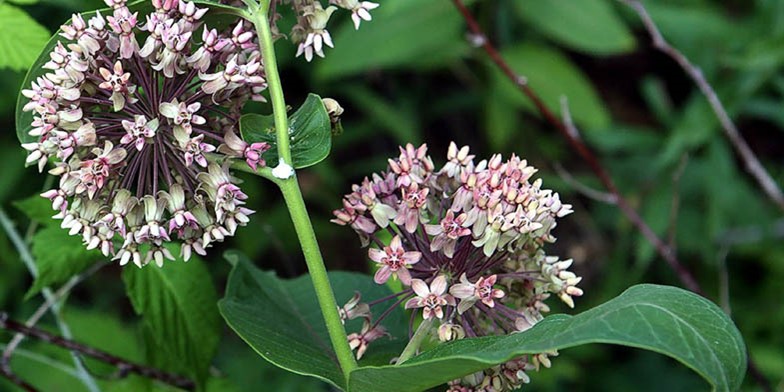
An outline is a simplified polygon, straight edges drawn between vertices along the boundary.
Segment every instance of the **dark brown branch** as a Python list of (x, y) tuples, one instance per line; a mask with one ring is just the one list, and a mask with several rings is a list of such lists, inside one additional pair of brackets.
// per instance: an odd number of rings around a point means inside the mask
[(569, 144), (588, 165), (604, 186), (616, 199), (617, 206), (648, 242), (652, 244), (659, 254), (677, 274), (681, 282), (690, 290), (696, 293), (702, 294), (701, 288), (688, 269), (685, 268), (671, 249), (644, 221), (638, 213), (620, 193), (610, 176), (590, 149), (584, 144), (575, 131), (574, 127), (570, 128), (555, 115), (528, 84), (527, 79), (514, 71), (490, 42), (474, 17), (461, 0), (451, 0), (462, 15), (476, 40), (492, 60), (503, 72), (533, 103), (543, 118), (560, 132)]
[(752, 176), (767, 195), (780, 209), (784, 210), (784, 194), (773, 179), (765, 169), (738, 130), (712, 87), (707, 81), (699, 68), (690, 62), (686, 56), (667, 42), (648, 13), (643, 4), (637, 0), (619, 0), (631, 8), (637, 13), (651, 37), (653, 46), (677, 62), (694, 82), (706, 98), (719, 121), (724, 132), (743, 162), (748, 173)]
[(26, 382), (13, 372), (9, 364), (3, 362), (0, 366), (0, 375), (1, 375), (19, 387), (23, 390), (27, 392), (37, 392), (36, 388)]
[[(0, 312), (0, 328), (23, 334), (28, 337), (32, 337), (82, 354), (117, 367), (119, 376), (121, 378), (133, 373), (165, 383), (186, 390), (195, 390), (195, 382), (185, 377), (165, 372), (159, 369), (131, 362), (102, 351), (52, 334), (35, 327), (29, 327), (19, 322), (9, 319), (7, 313)], [(0, 365), (4, 376), (9, 377), (10, 368), (8, 362)]]

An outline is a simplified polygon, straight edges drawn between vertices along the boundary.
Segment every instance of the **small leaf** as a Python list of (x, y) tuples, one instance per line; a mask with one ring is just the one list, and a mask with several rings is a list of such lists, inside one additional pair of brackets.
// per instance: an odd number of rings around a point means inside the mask
[[(607, 128), (610, 122), (610, 117), (603, 102), (587, 77), (566, 57), (562, 54), (546, 47), (530, 44), (524, 44), (503, 50), (502, 54), (506, 60), (517, 73), (526, 77), (530, 86), (541, 98), (549, 109), (557, 115), (561, 113), (560, 99), (565, 96), (568, 100), (570, 111), (576, 123), (586, 126), (586, 130)], [(493, 67), (494, 82), (498, 85), (499, 93), (514, 103), (531, 112), (538, 113), (529, 99), (520, 92), (516, 85), (507, 79), (500, 71)]]
[[(228, 325), (260, 355), (275, 365), (295, 373), (319, 378), (341, 388), (345, 388), (345, 381), (333, 352), (312, 284), (308, 276), (290, 280), (281, 280), (271, 272), (264, 272), (253, 266), (247, 258), (237, 252), (227, 252), (226, 258), (234, 264), (224, 297), (219, 304), (221, 312)], [(383, 339), (373, 343), (359, 364), (385, 364), (393, 356), (402, 350), (407, 326), (399, 306), (383, 322), (395, 339), (391, 340)], [(364, 301), (381, 298), (389, 294), (387, 287), (375, 284), (369, 276), (344, 272), (331, 272), (329, 278), (340, 306), (353, 296), (355, 291), (361, 292)], [(358, 332), (360, 319), (347, 323), (347, 330)]]
[[(331, 149), (331, 121), (320, 96), (310, 93), (305, 102), (289, 119), (290, 146), (294, 168), (298, 169), (314, 165), (327, 157)], [(263, 157), (269, 166), (277, 166), (278, 156), (273, 117), (250, 113), (243, 115), (240, 120), (240, 131), (243, 138), (247, 143), (260, 142), (266, 142), (271, 145), (271, 149), (264, 153)]]
[(21, 9), (12, 5), (0, 2), (0, 69), (9, 68), (19, 71), (25, 70), (33, 64), (41, 48), (45, 46), (50, 35), (48, 31)]
[(154, 365), (175, 372), (193, 377), (201, 384), (207, 379), (209, 366), (218, 346), (220, 338), (221, 324), (216, 305), (217, 295), (209, 273), (204, 263), (200, 259), (196, 258), (186, 263), (181, 260), (167, 262), (161, 269), (152, 264), (142, 269), (132, 266), (124, 267), (123, 278), (129, 298), (136, 313), (143, 316), (143, 334), (147, 342), (146, 346), (150, 349), (147, 354), (148, 360)]
[(528, 331), (509, 335), (466, 339), (438, 346), (398, 366), (361, 367), (350, 374), (349, 390), (367, 392), (388, 390), (388, 385), (395, 385), (396, 392), (420, 391), (509, 360), (524, 354), (537, 353), (592, 343), (608, 343), (646, 349), (673, 357), (705, 378), (718, 391), (738, 390), (746, 369), (746, 350), (741, 335), (730, 319), (716, 305), (704, 298), (688, 291), (671, 287), (645, 284), (632, 287), (613, 300), (575, 316), (561, 315), (549, 316)]
[(67, 230), (60, 228), (57, 224), (40, 229), (33, 237), (31, 250), (37, 270), (37, 277), (25, 296), (28, 298), (36, 294), (45, 287), (52, 286), (64, 283), (73, 276), (81, 272), (98, 260), (104, 258), (98, 250), (88, 251), (82, 241), (81, 236), (70, 236)]
[(549, 38), (568, 47), (591, 54), (606, 55), (625, 53), (635, 49), (635, 38), (615, 12), (609, 0), (519, 0), (514, 2), (519, 15), (524, 21)]

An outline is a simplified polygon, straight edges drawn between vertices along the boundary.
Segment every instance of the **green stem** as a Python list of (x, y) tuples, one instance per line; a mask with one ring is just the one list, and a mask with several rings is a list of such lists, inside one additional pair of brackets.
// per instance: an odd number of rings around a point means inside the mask
[(268, 89), (273, 110), (274, 123), (277, 131), (277, 145), (279, 157), (288, 165), (293, 166), (289, 144), (290, 138), (288, 130), (288, 120), (285, 101), (277, 65), (275, 51), (267, 13), (269, 9), (269, 0), (262, 0), (259, 9), (252, 13), (252, 21), (254, 24), (259, 38), (264, 68), (268, 85)]
[(433, 319), (423, 320), (417, 329), (409, 342), (399, 357), (396, 364), (399, 365), (406, 361), (415, 355), (424, 340), (430, 331), (433, 324)]
[[(292, 174), (272, 179), (280, 188), (287, 206), (299, 240), (331, 342), (341, 368), (347, 380), (350, 373), (357, 365), (347, 339), (344, 327), (339, 315), (337, 303), (333, 292), (316, 238), (296, 177), (292, 169)], [(293, 167), (289, 142), (288, 120), (281, 82), (277, 67), (272, 36), (268, 20), (269, 0), (263, 0), (257, 9), (250, 8), (248, 18), (255, 25), (260, 44), (263, 61), (273, 112), (277, 141), (278, 153), (281, 160), (278, 165), (284, 164)], [(257, 173), (261, 175), (270, 173)]]
[(292, 178), (278, 183), (283, 195), (300, 242), (310, 275), (332, 344), (343, 372), (346, 377), (357, 365), (348, 342), (343, 324), (337, 311), (338, 307), (311, 223), (296, 178)]

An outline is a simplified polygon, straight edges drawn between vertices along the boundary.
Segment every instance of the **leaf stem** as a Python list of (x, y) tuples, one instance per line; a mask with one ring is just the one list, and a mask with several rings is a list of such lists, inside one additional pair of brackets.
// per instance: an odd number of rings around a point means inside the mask
[[(339, 315), (337, 303), (327, 273), (320, 250), (301, 192), (296, 176), (292, 169), (292, 175), (285, 178), (273, 178), (274, 182), (279, 186), (287, 206), (300, 243), (332, 345), (345, 378), (358, 366), (357, 365), (348, 342), (344, 327)], [(289, 142), (288, 120), (281, 82), (277, 67), (268, 14), (270, 4), (268, 0), (262, 0), (257, 8), (250, 8), (246, 18), (254, 23), (259, 39), (273, 112), (280, 163), (293, 167)]]
[(400, 365), (415, 355), (427, 335), (430, 331), (433, 324), (433, 318), (422, 321), (419, 326), (399, 357), (396, 365)]

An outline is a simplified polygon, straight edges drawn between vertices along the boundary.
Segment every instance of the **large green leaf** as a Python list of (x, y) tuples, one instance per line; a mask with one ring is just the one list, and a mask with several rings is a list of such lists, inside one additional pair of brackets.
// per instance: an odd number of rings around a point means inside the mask
[[(557, 51), (541, 46), (530, 44), (523, 44), (501, 51), (504, 58), (517, 73), (526, 77), (530, 87), (538, 94), (547, 106), (556, 114), (561, 113), (560, 99), (566, 96), (573, 119), (588, 130), (606, 128), (610, 122), (610, 117), (601, 99), (593, 87), (589, 79), (566, 57)], [(536, 113), (535, 108), (528, 98), (521, 93), (515, 84), (493, 66), (494, 83), (498, 84), (500, 93), (514, 103), (529, 111)]]
[(611, 301), (575, 316), (557, 315), (548, 317), (526, 332), (502, 336), (466, 339), (439, 346), (420, 355), (399, 366), (364, 367), (352, 372), (349, 384), (350, 390), (364, 392), (388, 390), (388, 385), (395, 385), (395, 391), (420, 391), (528, 353), (535, 353), (593, 343), (607, 343), (647, 349), (673, 357), (705, 378), (716, 390), (725, 391), (736, 390), (742, 382), (746, 367), (746, 351), (741, 335), (732, 322), (716, 305), (704, 298), (690, 292), (672, 287), (645, 284), (632, 287)]
[(156, 365), (171, 371), (188, 375), (203, 383), (207, 378), (209, 366), (218, 346), (221, 330), (221, 324), (217, 309), (217, 294), (209, 273), (204, 263), (199, 258), (194, 258), (185, 263), (180, 260), (167, 262), (162, 269), (152, 265), (140, 269), (133, 266), (126, 267), (123, 271), (123, 277), (128, 295), (136, 313), (143, 316), (143, 332), (148, 350), (147, 355), (149, 361)]
[(40, 50), (48, 41), (50, 34), (47, 30), (20, 8), (7, 3), (0, 2), (0, 69), (9, 68), (19, 71), (24, 71), (33, 64)]
[(67, 230), (54, 225), (39, 230), (33, 237), (31, 250), (37, 270), (37, 274), (33, 284), (26, 295), (28, 297), (38, 293), (43, 288), (63, 283), (75, 275), (83, 271), (98, 260), (104, 258), (98, 250), (87, 250), (81, 240), (81, 236), (70, 236)]
[[(289, 119), (290, 146), (294, 168), (302, 168), (314, 165), (327, 157), (331, 149), (331, 124), (329, 115), (320, 97), (314, 94), (309, 94), (305, 102)], [(240, 131), (243, 138), (247, 143), (260, 142), (268, 142), (272, 148), (263, 154), (269, 166), (277, 165), (278, 155), (275, 130), (272, 117), (258, 114), (250, 113), (242, 116), (240, 120)]]
[[(43, 40), (40, 45), (31, 45), (33, 52), (28, 63), (20, 69), (25, 69), (32, 64), (22, 84), (22, 89), (27, 89), (36, 78), (50, 72), (42, 66), (50, 60), (49, 54), (59, 41), (67, 41), (60, 36), (61, 30), (57, 30), (47, 41), (48, 32), (43, 36)], [(211, 28), (224, 29), (235, 23), (241, 11), (237, 8), (221, 4), (214, 0), (192, 0), (199, 5), (209, 7), (210, 11), (201, 19)], [(32, 129), (33, 113), (22, 111), (22, 107), (26, 104), (27, 98), (22, 95), (20, 89), (17, 98), (15, 118), (17, 138), (23, 143), (33, 142), (37, 139), (27, 134)], [(149, 0), (139, 0), (129, 2), (128, 6), (132, 11), (140, 13), (140, 17), (154, 10), (152, 4)], [(3, 34), (6, 28), (6, 23), (0, 18), (0, 51), (5, 37), (10, 34)], [(17, 29), (9, 36), (13, 37), (16, 31), (30, 31), (30, 27), (12, 27), (16, 24), (8, 23), (9, 27)], [(81, 12), (86, 21), (94, 15), (97, 11)], [(111, 10), (104, 9), (100, 10), (103, 15), (111, 15)], [(5, 5), (0, 0), (0, 17), (2, 17), (2, 10)], [(26, 42), (31, 39), (22, 37), (20, 42)], [(0, 52), (0, 68), (3, 60), (2, 52)], [(35, 52), (42, 47), (37, 57)], [(21, 16), (18, 20), (25, 20)], [(29, 18), (25, 13), (24, 17)]]
[(333, 79), (374, 69), (405, 68), (440, 65), (460, 57), (469, 52), (470, 47), (463, 39), (463, 21), (459, 14), (448, 1), (395, 0), (383, 2), (380, 7), (372, 12), (373, 20), (368, 23), (363, 22), (359, 31), (354, 31), (354, 26), (350, 23), (345, 23), (334, 32), (335, 48), (327, 50), (325, 59), (317, 61), (316, 75), (322, 78)]
[[(234, 264), (227, 287), (225, 296), (219, 303), (221, 313), (231, 328), (262, 357), (280, 367), (296, 373), (315, 377), (345, 389), (345, 381), (331, 346), (324, 322), (315, 296), (315, 292), (308, 276), (290, 280), (281, 280), (271, 272), (264, 272), (253, 266), (247, 258), (237, 252), (227, 252), (226, 258)], [(384, 321), (383, 325), (390, 330), (393, 339), (374, 342), (359, 364), (365, 365), (382, 365), (404, 348), (405, 322), (399, 306)], [(356, 273), (332, 272), (329, 277), (339, 304), (345, 303), (357, 291), (363, 294), (363, 301), (384, 297), (390, 293), (386, 287), (374, 283), (370, 277)], [(357, 332), (359, 319), (347, 324), (347, 331)]]
[(624, 53), (633, 50), (635, 46), (635, 38), (623, 22), (614, 11), (610, 0), (518, 0), (513, 2), (521, 18), (544, 35), (553, 40), (574, 49), (592, 54), (606, 55)]

